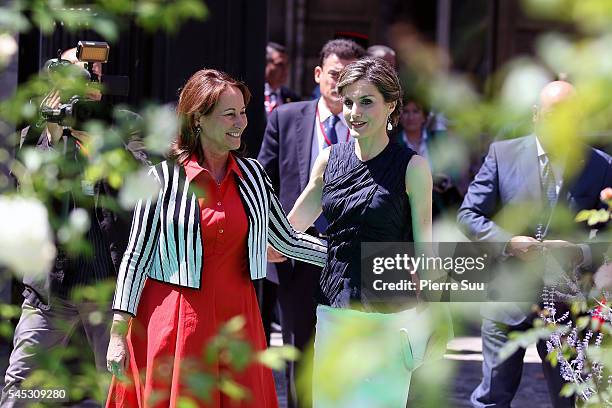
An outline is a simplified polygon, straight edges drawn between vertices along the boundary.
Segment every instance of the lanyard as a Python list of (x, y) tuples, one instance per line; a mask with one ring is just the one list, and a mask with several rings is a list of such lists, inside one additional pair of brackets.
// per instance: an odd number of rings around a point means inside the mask
[[(317, 105), (316, 114), (317, 122), (319, 123), (319, 127), (324, 139), (328, 146), (331, 146), (332, 144), (327, 135), (321, 122), (320, 117), (318, 106)], [(349, 140), (350, 135), (350, 131), (351, 130), (347, 129), (346, 138), (346, 142), (350, 141)]]

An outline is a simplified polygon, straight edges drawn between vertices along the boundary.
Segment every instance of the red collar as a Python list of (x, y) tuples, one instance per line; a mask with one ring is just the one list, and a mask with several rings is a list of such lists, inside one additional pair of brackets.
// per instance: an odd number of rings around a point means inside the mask
[[(189, 181), (193, 180), (203, 171), (208, 172), (208, 169), (204, 168), (198, 162), (197, 157), (194, 153), (184, 164), (184, 167)], [(242, 179), (244, 178), (242, 173), (233, 154), (231, 152), (228, 156), (226, 171), (224, 178), (225, 180), (231, 171)]]

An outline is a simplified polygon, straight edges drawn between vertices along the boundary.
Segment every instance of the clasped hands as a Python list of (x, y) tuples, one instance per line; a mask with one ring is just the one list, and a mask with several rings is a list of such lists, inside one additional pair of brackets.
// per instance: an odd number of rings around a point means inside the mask
[(563, 240), (549, 240), (539, 241), (532, 237), (526, 236), (515, 236), (510, 239), (505, 250), (508, 255), (514, 256), (523, 261), (532, 261), (541, 256), (546, 251), (555, 251), (556, 254), (563, 254), (566, 259), (575, 265), (581, 264), (584, 260), (582, 249), (576, 244)]

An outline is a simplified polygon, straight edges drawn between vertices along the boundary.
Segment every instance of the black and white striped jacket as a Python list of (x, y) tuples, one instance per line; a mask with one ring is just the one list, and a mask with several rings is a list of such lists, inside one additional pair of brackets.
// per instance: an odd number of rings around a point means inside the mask
[[(120, 266), (112, 308), (135, 315), (146, 278), (190, 288), (200, 288), (203, 257), (200, 226), (200, 211), (197, 198), (192, 189), (183, 167), (172, 162), (165, 161), (149, 169), (149, 173), (161, 186), (157, 199), (141, 200), (136, 204), (128, 245)], [(237, 177), (240, 194), (248, 220), (248, 252), (250, 273), (252, 280), (266, 277), (267, 249), (268, 243), (283, 255), (320, 266), (324, 265), (326, 258), (326, 242), (294, 230), (289, 223), (273, 190), (270, 180), (260, 164), (256, 160), (245, 158), (235, 158), (244, 177)]]

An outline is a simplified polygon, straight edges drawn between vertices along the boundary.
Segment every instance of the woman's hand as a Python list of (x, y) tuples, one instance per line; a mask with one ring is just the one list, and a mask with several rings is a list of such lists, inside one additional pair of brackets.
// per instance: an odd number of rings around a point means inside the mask
[(122, 377), (127, 369), (127, 362), (129, 358), (128, 346), (127, 345), (126, 336), (119, 334), (111, 334), (107, 355), (107, 370), (117, 377)]
[(127, 337), (128, 327), (130, 316), (124, 313), (118, 312), (114, 314), (109, 344), (107, 352), (107, 369), (114, 375), (118, 377), (122, 377), (126, 371), (129, 358), (129, 354), (126, 337)]
[(267, 258), (268, 262), (273, 263), (278, 263), (286, 261), (287, 259), (286, 257), (272, 247), (272, 246), (268, 245), (267, 250)]

